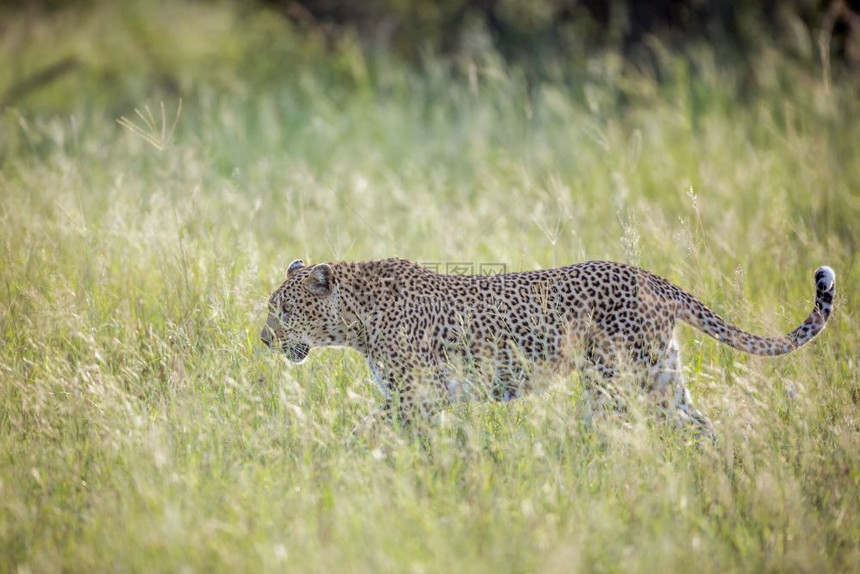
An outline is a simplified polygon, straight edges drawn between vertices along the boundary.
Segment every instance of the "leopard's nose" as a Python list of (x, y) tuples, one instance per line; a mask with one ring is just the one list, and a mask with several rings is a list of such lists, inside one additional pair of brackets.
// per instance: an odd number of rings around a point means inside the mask
[(271, 328), (266, 324), (261, 331), (260, 336), (261, 341), (268, 347), (271, 348), (272, 344), (272, 332)]

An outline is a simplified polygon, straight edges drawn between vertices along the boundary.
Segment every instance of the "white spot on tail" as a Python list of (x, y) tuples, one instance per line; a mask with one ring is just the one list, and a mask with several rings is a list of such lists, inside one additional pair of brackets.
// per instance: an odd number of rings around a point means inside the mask
[(831, 267), (827, 266), (821, 266), (816, 271), (814, 276), (816, 281), (816, 286), (819, 291), (829, 291), (834, 288), (835, 280), (835, 273)]

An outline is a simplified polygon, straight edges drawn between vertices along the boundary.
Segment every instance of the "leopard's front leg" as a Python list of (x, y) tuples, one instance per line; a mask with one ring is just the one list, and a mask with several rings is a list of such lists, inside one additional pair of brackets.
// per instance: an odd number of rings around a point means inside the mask
[(386, 401), (372, 412), (361, 419), (353, 428), (351, 434), (354, 437), (365, 435), (372, 432), (380, 422), (387, 422), (391, 420), (392, 416), (392, 401), (386, 398)]
[(386, 371), (385, 363), (369, 356), (366, 359), (373, 381), (377, 384), (385, 399), (382, 405), (369, 414), (363, 417), (353, 428), (351, 433), (353, 437), (365, 434), (373, 430), (379, 421), (390, 422), (394, 408), (392, 396), (392, 387), (389, 374)]
[(373, 428), (381, 420), (393, 423), (402, 428), (412, 427), (418, 420), (429, 418), (446, 403), (447, 396), (444, 392), (444, 382), (440, 367), (427, 360), (416, 366), (396, 355), (389, 354), (384, 357), (367, 356), (367, 360), (372, 379), (376, 382), (385, 398), (385, 402), (372, 413), (364, 417), (353, 429), (354, 434), (363, 433)]

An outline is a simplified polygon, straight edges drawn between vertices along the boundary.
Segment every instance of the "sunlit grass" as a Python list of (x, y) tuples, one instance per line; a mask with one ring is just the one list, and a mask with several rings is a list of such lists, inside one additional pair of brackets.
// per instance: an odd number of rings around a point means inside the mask
[[(285, 38), (272, 49), (299, 50), (291, 33), (257, 21), (246, 32), (221, 11), (208, 21), (231, 36), (226, 80), (189, 81), (173, 138), (162, 152), (115, 122), (135, 109), (179, 102), (157, 88), (109, 113), (83, 104), (51, 114), (52, 88), (38, 96), (44, 107), (6, 109), (0, 123), (0, 334), (0, 569), (8, 570), (455, 571), (855, 571), (860, 563), (860, 445), (856, 305), (860, 162), (856, 86), (831, 84), (775, 55), (761, 55), (770, 71), (746, 102), (736, 102), (733, 71), (715, 65), (706, 50), (664, 58), (663, 83), (598, 54), (583, 87), (551, 82), (530, 86), (490, 55), (480, 62), (477, 88), (428, 56), (423, 76), (391, 62), (367, 62), (374, 79), (345, 79), (341, 60), (322, 58), (313, 44), (302, 57), (312, 61), (262, 85), (263, 72), (240, 73), (255, 33)], [(268, 295), (292, 260), (367, 259), (396, 255), (422, 261), (503, 262), (511, 270), (550, 267), (597, 257), (634, 262), (677, 282), (744, 328), (764, 333), (787, 332), (812, 308), (812, 270), (825, 263), (836, 269), (838, 298), (832, 323), (816, 342), (790, 356), (772, 360), (745, 357), (682, 327), (685, 367), (696, 404), (716, 422), (719, 444), (697, 448), (682, 434), (635, 415), (594, 432), (582, 424), (577, 376), (561, 374), (544, 382), (545, 392), (514, 403), (470, 405), (446, 412), (418, 441), (385, 428), (372, 440), (352, 440), (349, 430), (381, 401), (361, 358), (349, 350), (318, 350), (299, 368), (264, 350), (257, 340)], [(202, 69), (180, 51), (175, 66)], [(33, 45), (21, 57), (41, 57), (42, 46)], [(179, 37), (168, 18), (163, 38)]]

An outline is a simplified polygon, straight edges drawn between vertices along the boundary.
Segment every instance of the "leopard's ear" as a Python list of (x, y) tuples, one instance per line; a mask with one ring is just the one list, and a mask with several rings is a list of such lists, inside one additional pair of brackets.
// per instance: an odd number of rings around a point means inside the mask
[(286, 276), (288, 278), (294, 274), (298, 270), (303, 267), (304, 267), (304, 263), (301, 259), (297, 259), (292, 262), (288, 268)]
[(330, 294), (332, 289), (332, 269), (330, 265), (326, 264), (319, 264), (312, 267), (309, 274), (303, 281), (304, 287), (314, 294), (322, 296)]

